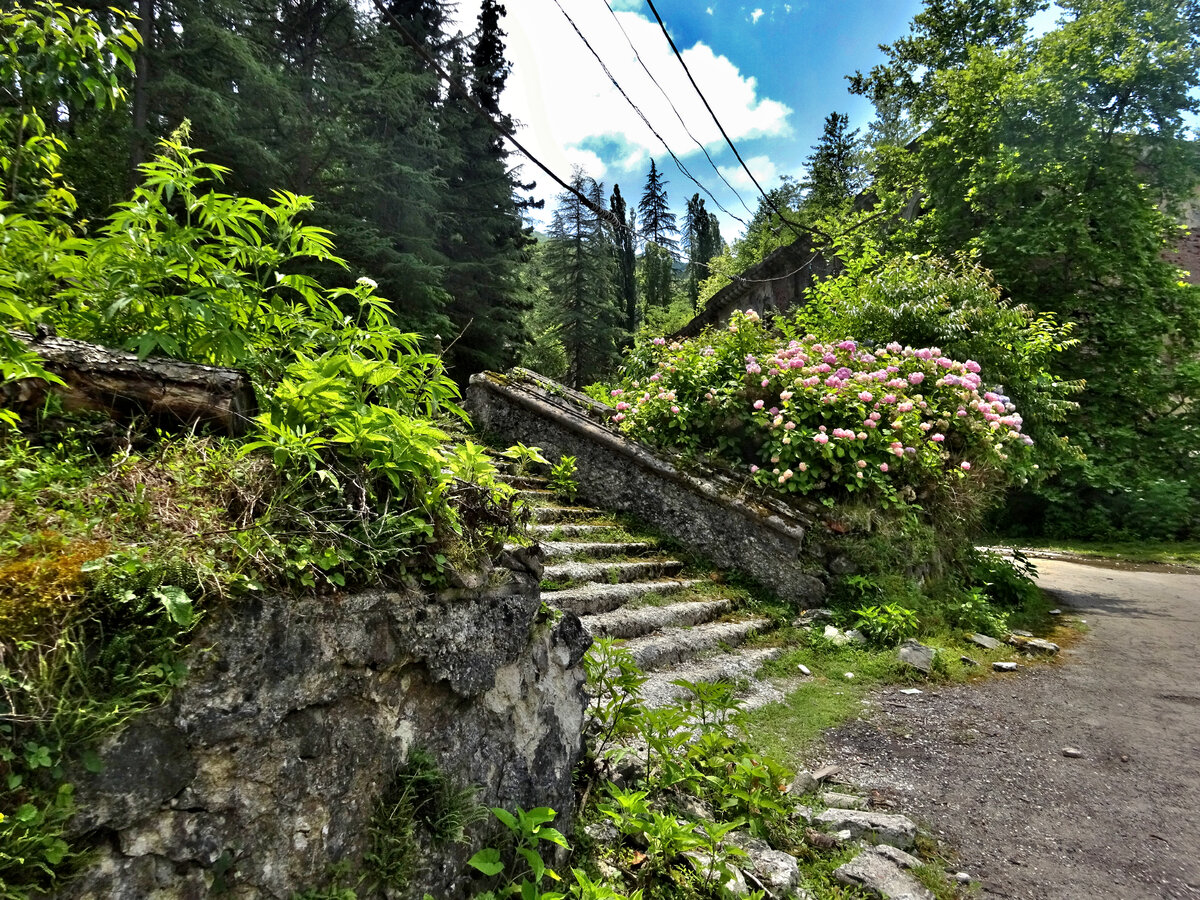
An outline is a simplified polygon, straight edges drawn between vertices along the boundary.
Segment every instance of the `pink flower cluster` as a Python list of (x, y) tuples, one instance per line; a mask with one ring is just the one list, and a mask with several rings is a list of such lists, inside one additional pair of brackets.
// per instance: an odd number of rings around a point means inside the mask
[[(1009, 453), (1033, 443), (1022, 431), (1022, 418), (1002, 389), (986, 389), (978, 362), (954, 360), (937, 347), (911, 348), (893, 342), (884, 347), (866, 347), (853, 340), (825, 342), (809, 337), (784, 343), (772, 340), (756, 315), (735, 314), (727, 332), (709, 332), (701, 342), (666, 345), (662, 339), (637, 349), (630, 358), (628, 380), (610, 394), (619, 400), (613, 420), (646, 439), (709, 452), (729, 435), (736, 422), (755, 436), (732, 444), (759, 447), (756, 457), (744, 461), (750, 475), (762, 483), (789, 492), (816, 490), (829, 485), (894, 492), (899, 486), (957, 477), (1000, 477), (1009, 465)], [(641, 379), (649, 379), (651, 390), (640, 389)]]

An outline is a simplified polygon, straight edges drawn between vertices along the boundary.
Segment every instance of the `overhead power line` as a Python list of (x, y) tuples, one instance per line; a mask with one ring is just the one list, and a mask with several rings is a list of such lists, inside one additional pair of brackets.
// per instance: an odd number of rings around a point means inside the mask
[[(467, 100), (497, 134), (509, 141), (517, 151), (547, 175), (557, 184), (580, 201), (584, 206), (615, 230), (628, 231), (638, 237), (645, 238), (645, 234), (623, 222), (609, 210), (592, 202), (590, 198), (567, 182), (517, 140), (510, 129), (498, 121), (476, 100), (467, 87), (459, 79), (448, 73), (428, 51), (379, 0), (373, 0), (373, 4), (383, 18), (388, 21), (394, 30), (447, 85), (451, 89)], [(720, 273), (730, 280), (745, 283), (768, 283), (789, 278), (811, 264), (811, 260), (789, 274), (765, 279), (751, 279)], [(668, 250), (672, 257), (684, 262), (691, 262), (680, 253)], [(712, 271), (712, 267), (706, 263), (698, 263), (704, 268)]]
[(571, 16), (566, 11), (559, 0), (554, 0), (556, 6), (601, 67), (605, 74), (627, 103), (638, 115), (647, 127), (663, 146), (681, 173), (703, 191), (723, 212), (745, 225), (745, 221), (726, 209), (707, 187), (694, 177), (656, 129), (638, 105), (632, 100)]
[[(733, 193), (746, 211), (753, 216), (754, 212), (748, 205), (737, 190), (724, 175), (714, 161), (703, 143), (697, 139), (688, 127), (685, 121), (668, 94), (655, 77), (649, 70), (616, 13), (613, 9), (609, 0), (602, 0), (624, 37), (639, 64), (648, 77), (665, 99), (688, 136), (704, 154), (710, 165), (718, 176)], [(749, 227), (745, 221), (726, 210), (727, 214), (731, 216), (744, 226)]]
[(574, 195), (591, 211), (615, 228), (627, 228), (609, 210), (595, 204), (581, 192), (574, 188), (520, 143), (511, 130), (500, 123), (483, 107), (464, 84), (445, 70), (437, 60), (403, 25), (383, 4), (381, 0), (373, 0), (373, 4), (382, 17), (387, 20), (396, 32), (449, 87), (457, 92), (478, 112), (494, 131), (511, 143), (514, 148), (565, 190)]
[(812, 228), (795, 223), (788, 219), (763, 189), (744, 160), (713, 110), (707, 99), (697, 84), (652, 0), (646, 1), (661, 30), (694, 89), (738, 161), (767, 204), (792, 231), (799, 236), (802, 230), (823, 237), (827, 236)]

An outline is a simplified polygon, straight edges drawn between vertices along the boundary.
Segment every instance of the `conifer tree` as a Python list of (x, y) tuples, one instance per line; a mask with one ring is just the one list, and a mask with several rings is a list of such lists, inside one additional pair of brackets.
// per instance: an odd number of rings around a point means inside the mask
[(822, 135), (806, 160), (808, 175), (804, 182), (807, 193), (804, 200), (804, 211), (813, 217), (834, 214), (844, 211), (865, 185), (865, 173), (862, 161), (858, 130), (848, 130), (848, 115), (834, 111), (826, 118)]
[(470, 85), (471, 98), (453, 92), (442, 106), (443, 132), (449, 153), (443, 167), (448, 181), (447, 206), (440, 249), (448, 261), (443, 284), (449, 296), (447, 314), (458, 339), (453, 347), (451, 371), (460, 381), (481, 370), (507, 368), (515, 361), (518, 348), (527, 340), (523, 317), (531, 302), (518, 269), (528, 259), (529, 231), (524, 224), (507, 163), (508, 154), (502, 140), (475, 104), (504, 127), (511, 128), (511, 120), (501, 111), (499, 102), (510, 67), (504, 55), (504, 33), (500, 24), (506, 8), (499, 0), (485, 0), (480, 10), (476, 41), (471, 51), (469, 71), (458, 50), (452, 54), (451, 68), (459, 80)]
[(639, 322), (636, 278), (635, 231), (635, 211), (629, 208), (620, 192), (619, 185), (615, 185), (609, 207), (614, 216), (621, 224), (616, 230), (614, 237), (617, 248), (619, 297), (623, 300), (625, 315), (625, 330), (632, 336), (636, 330)]
[(666, 190), (667, 181), (663, 178), (657, 169), (655, 161), (651, 158), (651, 165), (643, 195), (638, 206), (639, 217), (644, 244), (642, 264), (642, 287), (647, 306), (664, 307), (670, 304), (671, 299), (673, 276), (673, 261), (672, 252), (678, 247), (675, 216), (670, 210)]
[[(568, 361), (567, 383), (576, 388), (594, 382), (615, 364), (621, 314), (616, 295), (616, 259), (613, 245), (600, 218), (575, 193), (567, 191), (558, 196), (544, 256), (545, 272), (551, 303), (556, 309), (560, 328), (559, 333)], [(570, 185), (601, 209), (605, 206), (601, 185), (576, 168)]]
[(699, 283), (708, 276), (707, 264), (710, 259), (720, 253), (722, 245), (718, 221), (715, 215), (707, 210), (703, 198), (697, 192), (687, 203), (683, 232), (684, 248), (688, 257), (686, 291), (693, 308), (698, 305)]

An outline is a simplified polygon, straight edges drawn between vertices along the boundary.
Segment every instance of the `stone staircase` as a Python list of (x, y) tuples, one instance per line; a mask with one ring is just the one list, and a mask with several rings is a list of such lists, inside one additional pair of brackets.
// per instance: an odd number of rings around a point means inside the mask
[(780, 652), (746, 643), (771, 627), (771, 620), (739, 608), (711, 572), (699, 571), (660, 548), (657, 538), (632, 531), (605, 510), (561, 502), (548, 488), (545, 478), (505, 475), (501, 478), (518, 488), (532, 515), (527, 534), (541, 545), (545, 562), (542, 597), (545, 602), (578, 615), (592, 637), (612, 637), (629, 650), (649, 678), (642, 690), (647, 704), (658, 707), (687, 694), (687, 689), (671, 682), (683, 679), (692, 682), (725, 681), (735, 685), (744, 709), (784, 699), (782, 693), (756, 674), (763, 664)]

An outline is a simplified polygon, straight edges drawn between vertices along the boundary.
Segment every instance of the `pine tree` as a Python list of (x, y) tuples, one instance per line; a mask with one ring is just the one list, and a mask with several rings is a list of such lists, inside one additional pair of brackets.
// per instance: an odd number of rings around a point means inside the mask
[(500, 24), (506, 8), (497, 0), (484, 0), (480, 13), (476, 40), (471, 52), (469, 72), (457, 50), (452, 54), (451, 69), (470, 86), (470, 98), (453, 92), (442, 106), (442, 131), (450, 155), (443, 166), (448, 181), (447, 212), (439, 248), (448, 261), (443, 284), (450, 297), (446, 313), (459, 337), (452, 350), (451, 369), (460, 381), (485, 368), (502, 369), (514, 364), (519, 347), (528, 340), (523, 318), (531, 300), (518, 270), (528, 259), (529, 232), (522, 219), (503, 141), (475, 104), (507, 129), (512, 123), (498, 105), (510, 67), (504, 55), (504, 33)]
[(698, 305), (699, 283), (708, 276), (707, 264), (710, 259), (720, 253), (723, 242), (720, 235), (719, 223), (715, 215), (706, 210), (704, 200), (697, 193), (688, 201), (683, 228), (684, 248), (688, 256), (686, 290), (693, 308)]
[(848, 131), (848, 115), (833, 112), (826, 118), (822, 135), (806, 160), (808, 175), (804, 182), (807, 193), (804, 202), (804, 210), (813, 218), (845, 211), (865, 185), (865, 174), (861, 154), (861, 142), (858, 136), (858, 130)]
[(675, 215), (670, 211), (666, 190), (667, 181), (658, 172), (655, 161), (651, 158), (651, 165), (643, 195), (638, 206), (644, 244), (642, 263), (642, 287), (647, 306), (666, 307), (671, 301), (673, 274), (673, 261), (672, 252), (677, 248)]
[(619, 295), (624, 302), (625, 318), (625, 328), (630, 335), (635, 334), (639, 322), (636, 278), (635, 231), (635, 210), (628, 209), (618, 185), (614, 185), (609, 208), (615, 218), (621, 223), (614, 236), (617, 247), (618, 259), (618, 275)]
[[(576, 388), (591, 383), (611, 369), (615, 362), (621, 314), (616, 297), (616, 261), (613, 246), (599, 217), (574, 192), (564, 192), (558, 196), (544, 258), (550, 300), (561, 324), (559, 333), (568, 361), (567, 382)], [(604, 204), (601, 186), (576, 168), (570, 185), (602, 209)]]
[(644, 240), (652, 242), (668, 250), (674, 250), (677, 246), (676, 236), (677, 232), (675, 216), (670, 210), (666, 191), (667, 181), (662, 178), (652, 157), (651, 165), (643, 195), (638, 205), (639, 218), (642, 224), (642, 236)]

